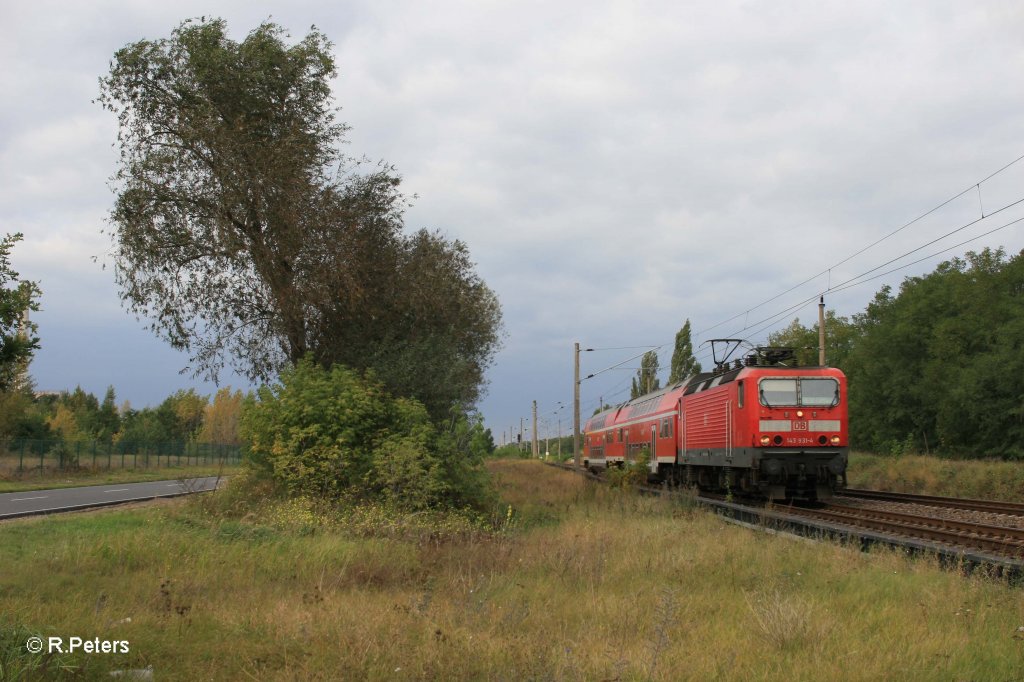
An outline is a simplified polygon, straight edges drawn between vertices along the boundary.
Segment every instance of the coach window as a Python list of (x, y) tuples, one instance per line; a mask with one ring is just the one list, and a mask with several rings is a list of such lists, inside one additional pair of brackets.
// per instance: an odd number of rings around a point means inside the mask
[(664, 418), (661, 422), (661, 427), (660, 438), (668, 438), (672, 436), (672, 423), (670, 418)]

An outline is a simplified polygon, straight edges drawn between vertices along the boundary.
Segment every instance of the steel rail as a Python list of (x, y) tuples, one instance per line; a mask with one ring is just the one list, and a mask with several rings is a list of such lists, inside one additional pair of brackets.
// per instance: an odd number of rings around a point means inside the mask
[(830, 505), (825, 509), (791, 508), (788, 513), (815, 518), (824, 519), (853, 526), (941, 543), (956, 547), (962, 547), (991, 552), (1014, 559), (1021, 559), (1024, 555), (1024, 530), (999, 526), (994, 526), (900, 512)]
[(935, 496), (860, 489), (843, 489), (835, 493), (841, 496), (944, 507), (989, 512), (1012, 515), (1024, 515), (1024, 504), (1011, 502)]

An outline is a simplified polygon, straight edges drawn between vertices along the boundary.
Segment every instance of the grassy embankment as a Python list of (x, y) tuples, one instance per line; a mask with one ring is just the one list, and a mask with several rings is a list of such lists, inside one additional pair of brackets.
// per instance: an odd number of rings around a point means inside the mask
[(492, 463), (511, 511), (500, 513), (497, 531), (415, 517), (398, 522), (368, 515), (333, 523), (297, 506), (281, 506), (234, 520), (211, 512), (229, 505), (231, 490), (162, 509), (111, 512), (0, 524), (0, 615), (0, 664), (29, 664), (22, 642), (28, 633), (129, 640), (130, 654), (64, 657), (59, 662), (84, 667), (83, 678), (108, 679), (109, 670), (153, 666), (155, 679), (298, 679), (837, 680), (1016, 679), (1024, 667), (1024, 603), (1018, 590), (981, 576), (966, 577), (885, 550), (872, 554), (753, 532), (676, 503), (595, 486), (534, 461)]
[(923, 494), (1024, 502), (1024, 463), (1003, 461), (945, 459), (932, 456), (906, 455), (896, 457), (854, 453), (850, 458), (848, 473), (848, 486), (855, 488), (865, 488)]
[(224, 466), (195, 465), (191, 466), (166, 466), (148, 469), (117, 469), (96, 471), (87, 468), (77, 471), (48, 471), (41, 475), (37, 472), (0, 475), (0, 493), (16, 492), (84, 486), (198, 478), (217, 475), (228, 476), (238, 473), (242, 468), (237, 465)]

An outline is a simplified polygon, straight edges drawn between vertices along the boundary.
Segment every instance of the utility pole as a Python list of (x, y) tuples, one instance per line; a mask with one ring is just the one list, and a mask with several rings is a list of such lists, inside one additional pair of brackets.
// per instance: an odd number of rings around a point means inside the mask
[(539, 457), (539, 447), (537, 425), (537, 404), (536, 400), (532, 400), (532, 448), (531, 452), (534, 459)]
[(574, 348), (574, 434), (573, 438), (574, 450), (574, 465), (576, 469), (581, 469), (580, 430), (580, 370), (579, 365), (580, 343), (576, 342)]
[(557, 456), (559, 461), (561, 461), (561, 442), (562, 438), (561, 421), (561, 417), (559, 417), (558, 422), (558, 431), (557, 452)]
[(523, 438), (524, 434), (524, 418), (521, 417), (520, 421), (519, 442), (519, 448), (521, 452), (524, 448)]
[(823, 295), (820, 297), (819, 308), (819, 366), (825, 366), (826, 361), (825, 350), (825, 304), (824, 304)]

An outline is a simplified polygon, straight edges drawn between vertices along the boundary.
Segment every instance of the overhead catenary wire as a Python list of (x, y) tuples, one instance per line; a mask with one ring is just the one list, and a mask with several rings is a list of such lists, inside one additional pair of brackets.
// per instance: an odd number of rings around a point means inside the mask
[[(830, 271), (846, 263), (944, 207), (971, 191), (977, 188), (980, 194), (980, 186), (989, 180), (1007, 170), (1024, 159), (1023, 154), (979, 181), (973, 183), (963, 190), (945, 200), (880, 238), (867, 245), (822, 271), (744, 311), (704, 329), (694, 332), (694, 336), (702, 336), (711, 331), (772, 302), (824, 275), (830, 275)], [(982, 210), (982, 219), (987, 217)]]
[[(862, 285), (911, 266), (931, 259), (1024, 221), (1024, 217), (1014, 220), (958, 243), (944, 248), (916, 260), (902, 264), (894, 268), (870, 277), (865, 276), (888, 264), (895, 262), (957, 232), (961, 231), (963, 227), (953, 230), (938, 238), (907, 252), (883, 265), (878, 266), (838, 284), (832, 289), (833, 293), (853, 288)], [(758, 326), (751, 334), (756, 335), (774, 325), (782, 318), (815, 302), (821, 294), (816, 294), (800, 301), (772, 315), (733, 333), (738, 334)], [(706, 350), (700, 357), (707, 357)], [(1013, 204), (1020, 203), (1023, 199)]]
[(631, 346), (611, 347), (593, 348), (581, 349), (581, 351), (600, 351), (623, 350), (650, 349), (658, 347), (657, 345), (653, 344), (647, 344), (649, 345)]
[(620, 367), (626, 363), (641, 357), (652, 350), (658, 350), (667, 344), (663, 344), (660, 346), (650, 347), (642, 353), (632, 356), (620, 362), (580, 378), (580, 382), (593, 378), (603, 373)]
[[(873, 274), (879, 270), (1004, 211), (1024, 202), (1024, 197), (1009, 203), (996, 210), (986, 214), (981, 199), (981, 186), (991, 179), (1024, 160), (1023, 154), (1002, 167), (924, 212), (816, 274), (785, 290), (733, 316), (693, 333), (693, 339), (705, 338), (709, 332), (741, 317), (745, 317), (743, 327), (730, 335), (735, 336), (756, 328), (753, 334), (758, 334), (776, 324), (780, 319), (814, 302), (822, 294), (844, 291), (914, 265), (1018, 223), (1024, 218), (1016, 220), (914, 261), (902, 264), (883, 273)], [(922, 244), (898, 256), (836, 284), (832, 283), (832, 270), (845, 264), (938, 211), (971, 191), (978, 192), (981, 217)], [(825, 275), (828, 279), (823, 290), (758, 321), (749, 324), (750, 313), (814, 281)], [(667, 347), (675, 344), (668, 342), (659, 345), (610, 347), (592, 350), (631, 350), (642, 347), (645, 351), (581, 378), (581, 382), (615, 369), (634, 369), (622, 366), (652, 350), (658, 352), (660, 365), (662, 355), (668, 355)], [(710, 351), (699, 351), (693, 355), (698, 360), (709, 357)], [(610, 399), (626, 391), (627, 386), (620, 391), (604, 395)]]
[[(857, 281), (876, 271), (962, 231), (976, 225), (982, 221), (1020, 204), (1024, 203), (1024, 196), (993, 211), (983, 218), (976, 219), (949, 231), (879, 265), (865, 271), (833, 286), (828, 290), (820, 291), (784, 309), (737, 330), (730, 335), (734, 336), (768, 322), (769, 326), (777, 322), (776, 318), (786, 315), (803, 307), (825, 293), (842, 291), (857, 285)], [(988, 235), (1017, 223), (1022, 219), (1018, 219), (953, 246), (944, 249), (928, 257), (902, 265), (878, 276), (895, 272), (952, 249)], [(871, 281), (878, 278), (873, 277), (862, 281)], [(734, 316), (731, 320), (739, 316)]]

